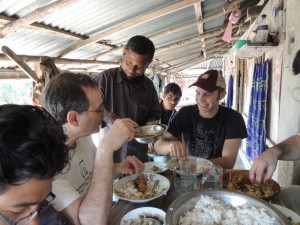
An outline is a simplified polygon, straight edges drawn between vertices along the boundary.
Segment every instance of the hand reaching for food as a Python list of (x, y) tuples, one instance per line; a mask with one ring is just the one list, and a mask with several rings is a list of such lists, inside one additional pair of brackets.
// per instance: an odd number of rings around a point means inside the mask
[(133, 156), (127, 156), (123, 162), (121, 164), (121, 170), (123, 173), (130, 174), (134, 174), (138, 175), (144, 172), (145, 167), (144, 163), (141, 162), (137, 157)]

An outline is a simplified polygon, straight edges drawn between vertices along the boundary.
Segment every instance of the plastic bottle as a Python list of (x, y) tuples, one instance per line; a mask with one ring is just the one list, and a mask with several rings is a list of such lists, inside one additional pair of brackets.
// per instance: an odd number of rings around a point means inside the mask
[(257, 27), (256, 43), (260, 43), (263, 44), (268, 42), (269, 26), (267, 21), (266, 16), (264, 13), (261, 17), (261, 19)]

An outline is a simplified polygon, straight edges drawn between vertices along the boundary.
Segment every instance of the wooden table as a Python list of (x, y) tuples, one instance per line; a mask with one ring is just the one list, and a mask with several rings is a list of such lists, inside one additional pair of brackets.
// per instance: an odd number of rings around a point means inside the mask
[(134, 203), (123, 200), (120, 199), (112, 208), (108, 224), (111, 225), (120, 225), (121, 220), (124, 215), (130, 211), (137, 208), (144, 207), (153, 207), (161, 209), (166, 212), (169, 206), (173, 201), (177, 197), (176, 194), (173, 183), (173, 172), (169, 170), (167, 170), (160, 175), (162, 175), (169, 179), (170, 183), (170, 188), (167, 193), (167, 195), (160, 196), (159, 198), (143, 203)]

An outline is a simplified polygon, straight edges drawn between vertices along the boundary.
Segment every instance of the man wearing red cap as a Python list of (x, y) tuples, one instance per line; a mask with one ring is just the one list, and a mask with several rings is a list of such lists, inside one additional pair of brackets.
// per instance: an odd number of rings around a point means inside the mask
[[(219, 101), (225, 97), (226, 93), (226, 85), (225, 80), (217, 70), (209, 70), (199, 76), (196, 82), (189, 87), (196, 86), (196, 92), (195, 96), (197, 104), (188, 106), (182, 107), (173, 118), (166, 132), (155, 145), (155, 149), (159, 154), (169, 155), (174, 158), (186, 157), (188, 155), (209, 159), (213, 163), (228, 169), (233, 168), (235, 163), (237, 154), (241, 144), (241, 139), (247, 137), (247, 132), (244, 121), (241, 114), (232, 109), (219, 105)], [(182, 134), (183, 143), (175, 138)]]

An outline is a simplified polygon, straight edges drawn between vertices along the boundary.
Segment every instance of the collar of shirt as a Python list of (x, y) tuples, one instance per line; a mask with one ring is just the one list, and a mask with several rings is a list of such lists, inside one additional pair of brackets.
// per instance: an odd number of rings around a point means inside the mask
[[(128, 81), (126, 81), (127, 77), (126, 79), (126, 75), (125, 73), (121, 67), (119, 67), (119, 76), (117, 76), (117, 83), (126, 82)], [(144, 79), (142, 79), (142, 81), (137, 83), (142, 84), (143, 88), (145, 88), (147, 91), (149, 88), (147, 84), (146, 79), (150, 79), (148, 78), (144, 75), (143, 74)]]

